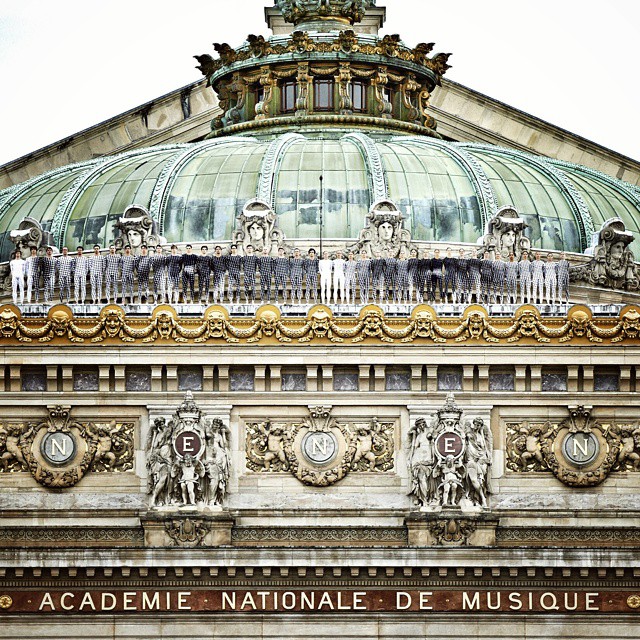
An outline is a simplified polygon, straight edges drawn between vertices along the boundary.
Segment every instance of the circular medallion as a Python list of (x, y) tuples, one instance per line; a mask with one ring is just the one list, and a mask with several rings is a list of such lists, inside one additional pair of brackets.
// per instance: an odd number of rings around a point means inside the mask
[(177, 454), (182, 457), (189, 455), (193, 457), (198, 457), (202, 451), (203, 445), (200, 435), (194, 431), (183, 431), (177, 435), (174, 441), (174, 448)]
[(462, 438), (458, 433), (451, 431), (446, 431), (437, 436), (435, 444), (436, 450), (441, 457), (445, 458), (450, 455), (457, 459), (462, 454), (464, 447), (464, 443)]
[(338, 449), (338, 444), (337, 439), (333, 433), (329, 432), (309, 432), (302, 438), (301, 448), (305, 458), (312, 463), (319, 465), (326, 464), (334, 458)]
[(576, 433), (569, 433), (565, 438), (562, 445), (562, 451), (566, 459), (571, 463), (577, 466), (583, 466), (587, 465), (595, 459), (600, 451), (600, 444), (594, 433), (588, 433), (578, 432)]
[(7, 609), (11, 607), (13, 603), (13, 602), (12, 598), (8, 595), (4, 595), (0, 596), (0, 608), (3, 609)]
[(635, 594), (631, 595), (627, 598), (627, 604), (629, 608), (636, 609), (640, 608), (640, 596)]
[(52, 432), (45, 435), (42, 439), (40, 447), (41, 454), (50, 465), (62, 466), (70, 462), (75, 457), (77, 448), (75, 439), (70, 433), (60, 432)]

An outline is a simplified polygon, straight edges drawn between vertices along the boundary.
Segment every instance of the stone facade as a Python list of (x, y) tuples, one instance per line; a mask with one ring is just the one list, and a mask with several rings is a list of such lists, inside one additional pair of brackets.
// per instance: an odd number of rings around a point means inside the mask
[[(283, 308), (279, 306), (87, 305), (23, 308), (1, 301), (0, 327), (0, 638), (137, 638), (340, 638), (364, 640), (443, 638), (562, 638), (619, 639), (635, 637), (640, 603), (640, 421), (640, 307), (633, 287), (586, 278), (572, 289), (572, 306), (468, 306), (440, 305)], [(117, 118), (0, 169), (0, 187), (71, 161), (166, 141), (193, 141), (209, 134), (209, 121), (222, 113), (202, 81)], [(638, 185), (640, 165), (446, 80), (432, 101), (442, 136), (505, 144), (592, 166)], [(336, 21), (369, 7), (357, 34), (376, 34), (385, 11), (371, 2), (280, 1), (287, 11), (329, 12)], [(274, 249), (285, 243), (268, 204), (254, 200), (235, 230), (235, 241), (270, 239)], [(365, 226), (359, 248), (388, 251), (413, 248), (398, 215), (382, 207), (387, 236)], [(488, 224), (484, 245), (493, 252), (525, 247), (518, 212), (501, 211), (508, 217)], [(119, 220), (120, 230), (148, 240), (155, 232), (142, 210)], [(270, 8), (266, 14), (275, 33), (286, 36), (293, 30)], [(585, 273), (594, 269), (590, 256), (573, 256)], [(345, 248), (328, 239), (327, 252)]]

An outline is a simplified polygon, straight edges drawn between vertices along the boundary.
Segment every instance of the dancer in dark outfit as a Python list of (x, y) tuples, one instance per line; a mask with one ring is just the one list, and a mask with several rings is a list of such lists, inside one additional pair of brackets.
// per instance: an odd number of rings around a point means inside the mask
[(432, 260), (428, 249), (424, 249), (422, 256), (418, 261), (417, 270), (417, 282), (418, 286), (417, 293), (417, 301), (421, 303), (427, 301), (431, 301), (431, 280)]
[(290, 261), (286, 256), (285, 258), (284, 248), (280, 247), (278, 250), (278, 257), (274, 260), (275, 294), (276, 302), (281, 291), (282, 293), (283, 304), (287, 302), (287, 281), (290, 276)]
[(182, 272), (183, 301), (186, 303), (193, 303), (195, 300), (195, 281), (197, 257), (196, 255), (192, 253), (192, 245), (188, 244), (186, 247), (186, 253), (181, 256)]
[(508, 303), (511, 304), (515, 304), (517, 300), (517, 285), (519, 265), (515, 260), (513, 254), (509, 254), (509, 262), (506, 263), (506, 284)]
[(305, 261), (304, 265), (305, 269), (306, 289), (305, 297), (308, 304), (311, 298), (313, 298), (314, 303), (317, 303), (319, 263), (316, 253), (314, 249), (309, 249), (308, 253), (308, 257)]
[(492, 276), (493, 272), (492, 263), (489, 252), (484, 252), (484, 256), (480, 262), (481, 289), (482, 301), (485, 305), (490, 303), (490, 299), (492, 287)]
[(229, 280), (228, 293), (229, 299), (232, 304), (235, 298), (237, 304), (240, 304), (240, 280), (243, 262), (243, 258), (237, 254), (237, 245), (231, 245), (230, 249), (230, 253), (227, 257), (226, 265), (227, 267)]
[(563, 301), (568, 304), (569, 300), (569, 284), (570, 276), (569, 263), (566, 259), (566, 255), (563, 251), (560, 255), (560, 259), (557, 264), (557, 286), (558, 300), (561, 305)]
[(304, 270), (304, 260), (300, 254), (300, 250), (296, 248), (293, 256), (290, 260), (290, 271), (289, 271), (291, 283), (292, 297), (292, 303), (295, 304), (296, 298), (299, 304), (301, 304), (302, 294), (302, 286)]
[(43, 276), (44, 290), (44, 300), (45, 304), (51, 304), (53, 297), (55, 287), (56, 265), (56, 260), (53, 256), (53, 250), (51, 247), (47, 247), (46, 254), (41, 261), (41, 267)]
[(397, 263), (396, 284), (394, 297), (396, 302), (403, 304), (410, 302), (409, 295), (409, 276), (408, 272), (409, 262), (406, 258), (406, 254), (403, 249), (400, 253)]
[(211, 259), (211, 266), (213, 273), (213, 303), (224, 303), (224, 276), (227, 269), (227, 258), (222, 255), (222, 248), (218, 244), (214, 249), (214, 254)]
[(382, 304), (384, 300), (384, 272), (385, 262), (380, 253), (375, 251), (373, 260), (371, 262), (371, 268), (373, 284), (373, 299), (374, 303)]
[(258, 259), (258, 270), (260, 277), (261, 301), (264, 302), (271, 302), (271, 298), (272, 278), (275, 266), (273, 258), (269, 254), (269, 249), (265, 244), (262, 254)]
[(398, 292), (397, 287), (397, 272), (398, 268), (397, 263), (397, 258), (389, 256), (387, 252), (384, 252), (384, 277), (385, 289), (384, 287), (385, 302), (390, 302), (397, 303)]
[(118, 282), (120, 277), (120, 273), (122, 261), (122, 256), (115, 253), (115, 246), (112, 244), (109, 248), (109, 253), (105, 257), (105, 283), (107, 303), (111, 302), (111, 295), (113, 292), (113, 299), (116, 304), (118, 300)]
[(360, 292), (360, 300), (362, 305), (367, 305), (369, 302), (369, 291), (370, 287), (372, 270), (371, 269), (371, 260), (365, 250), (361, 250), (360, 259), (357, 261), (356, 270)]
[(463, 249), (459, 249), (459, 258), (456, 258), (455, 269), (455, 281), (453, 299), (453, 303), (459, 303), (468, 304), (470, 292), (470, 275), (468, 271), (468, 260), (465, 256)]
[(143, 244), (140, 248), (142, 253), (135, 258), (135, 269), (137, 274), (138, 288), (138, 297), (141, 304), (144, 295), (145, 302), (148, 302), (149, 294), (149, 280), (151, 265), (151, 258), (148, 254), (148, 250), (147, 246)]
[(528, 252), (524, 251), (522, 252), (521, 259), (518, 263), (518, 269), (520, 284), (521, 304), (532, 302), (532, 267), (529, 259)]
[(165, 303), (167, 292), (167, 260), (165, 255), (163, 255), (163, 249), (159, 244), (155, 249), (155, 253), (151, 260), (151, 264), (153, 271), (153, 281), (154, 301), (156, 305), (160, 303)]
[(198, 277), (198, 298), (201, 303), (208, 304), (209, 300), (211, 268), (211, 256), (208, 255), (208, 246), (205, 245), (201, 247), (201, 253), (197, 256), (196, 263), (196, 270)]
[(125, 245), (125, 253), (122, 257), (122, 300), (124, 305), (126, 301), (127, 296), (133, 305), (134, 297), (134, 277), (136, 257), (131, 254), (131, 249), (130, 245)]
[(492, 264), (491, 289), (491, 298), (497, 303), (503, 304), (504, 293), (504, 289), (506, 281), (506, 264), (502, 259), (501, 255), (498, 251), (496, 257)]
[(68, 255), (68, 248), (63, 246), (62, 253), (57, 259), (56, 266), (56, 270), (58, 274), (60, 302), (68, 302), (70, 301), (73, 264), (73, 258)]
[(246, 254), (243, 261), (244, 281), (245, 298), (246, 304), (254, 304), (255, 302), (256, 275), (258, 264), (258, 258), (254, 253), (254, 248), (251, 244), (246, 247)]
[(436, 287), (438, 290), (441, 304), (444, 300), (443, 285), (443, 269), (444, 261), (440, 256), (440, 252), (437, 248), (434, 252), (434, 257), (431, 261), (431, 290), (433, 301), (436, 302)]
[(443, 286), (444, 292), (444, 302), (449, 302), (449, 294), (451, 291), (452, 299), (455, 303), (456, 274), (457, 266), (457, 259), (453, 257), (451, 248), (447, 248), (444, 260), (444, 282)]
[(475, 293), (475, 300), (476, 304), (482, 304), (482, 279), (481, 275), (482, 259), (481, 261), (473, 251), (467, 262), (469, 278), (470, 288), (469, 304), (471, 301), (472, 297)]
[(171, 253), (166, 259), (168, 275), (168, 300), (169, 304), (177, 304), (179, 300), (180, 274), (182, 267), (182, 256), (177, 253), (177, 247), (175, 244), (171, 246)]

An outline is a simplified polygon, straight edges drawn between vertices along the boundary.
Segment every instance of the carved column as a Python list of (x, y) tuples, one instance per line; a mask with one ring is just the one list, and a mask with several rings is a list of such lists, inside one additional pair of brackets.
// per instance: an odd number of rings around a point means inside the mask
[(311, 91), (312, 78), (309, 72), (309, 62), (298, 63), (297, 82), (297, 88), (298, 94), (296, 102), (296, 110), (295, 115), (298, 117), (306, 116), (309, 112), (309, 98)]
[(342, 62), (335, 79), (339, 92), (339, 113), (345, 115), (349, 115), (353, 114), (353, 105), (350, 94), (350, 88), (352, 77), (350, 63), (346, 62)]
[(259, 82), (263, 89), (263, 94), (262, 101), (257, 104), (255, 108), (256, 115), (255, 120), (262, 120), (271, 117), (271, 112), (274, 90), (276, 82), (270, 69), (267, 65), (261, 68), (261, 73)]
[(393, 110), (392, 104), (388, 101), (385, 93), (385, 89), (388, 84), (388, 76), (387, 67), (379, 67), (375, 76), (372, 80), (372, 84), (374, 88), (375, 96), (377, 103), (378, 116), (387, 119), (391, 119)]

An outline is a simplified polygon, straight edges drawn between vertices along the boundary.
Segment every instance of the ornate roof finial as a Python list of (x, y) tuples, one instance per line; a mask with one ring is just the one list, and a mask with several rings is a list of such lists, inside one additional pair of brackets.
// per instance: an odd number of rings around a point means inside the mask
[(362, 20), (368, 7), (375, 5), (375, 0), (275, 0), (276, 5), (286, 21), (297, 25), (318, 20), (330, 20), (352, 25)]

